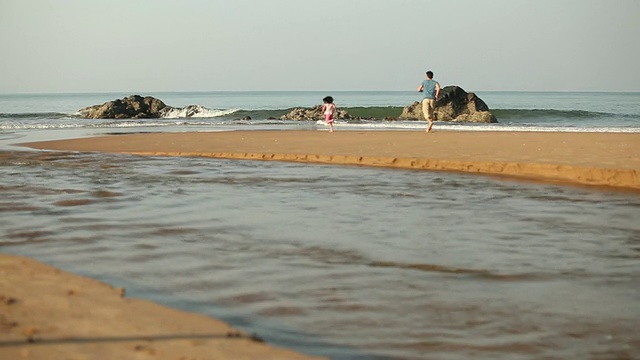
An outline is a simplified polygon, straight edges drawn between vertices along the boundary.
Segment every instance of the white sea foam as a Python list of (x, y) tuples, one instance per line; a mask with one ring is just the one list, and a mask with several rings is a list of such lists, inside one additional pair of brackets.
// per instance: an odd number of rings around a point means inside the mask
[[(446, 124), (435, 122), (433, 128), (436, 132), (437, 130), (456, 131), (468, 131), (487, 132), (491, 131), (502, 132), (589, 132), (636, 133), (640, 133), (640, 127), (577, 127), (568, 126), (564, 127), (560, 126), (524, 126), (518, 125), (488, 124), (450, 123)], [(334, 123), (335, 128), (352, 129), (402, 130), (413, 130), (426, 128), (426, 122), (387, 122), (365, 123), (350, 123), (338, 121)], [(327, 125), (321, 120), (316, 123), (319, 125)]]
[(162, 118), (168, 119), (185, 118), (210, 118), (224, 116), (232, 114), (238, 111), (237, 109), (225, 109), (221, 110), (209, 109), (200, 105), (195, 105), (182, 108), (175, 108), (167, 112)]

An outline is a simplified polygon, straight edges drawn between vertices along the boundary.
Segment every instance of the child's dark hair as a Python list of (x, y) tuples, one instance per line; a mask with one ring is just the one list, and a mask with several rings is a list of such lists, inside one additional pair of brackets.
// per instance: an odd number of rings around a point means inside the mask
[(333, 103), (333, 97), (329, 96), (327, 96), (323, 98), (323, 102), (325, 103), (329, 103), (329, 104)]

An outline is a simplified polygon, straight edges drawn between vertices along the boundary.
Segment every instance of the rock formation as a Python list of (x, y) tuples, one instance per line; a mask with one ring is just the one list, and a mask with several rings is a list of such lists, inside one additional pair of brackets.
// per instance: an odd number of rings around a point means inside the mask
[[(497, 119), (489, 110), (487, 104), (473, 93), (468, 93), (458, 86), (447, 86), (442, 89), (438, 98), (435, 103), (434, 116), (436, 121), (476, 122), (487, 123), (496, 123)], [(404, 108), (402, 113), (399, 118), (402, 120), (425, 120), (420, 102), (416, 102)]]
[[(320, 104), (311, 108), (295, 108), (290, 111), (286, 114), (280, 117), (281, 120), (323, 120), (324, 116), (321, 109), (322, 107)], [(353, 119), (355, 118), (346, 111), (338, 109), (334, 117), (336, 119)]]
[(79, 110), (80, 116), (91, 119), (119, 119), (132, 118), (136, 119), (141, 118), (158, 118), (162, 116), (162, 110), (168, 107), (161, 100), (148, 96), (144, 98), (138, 95), (131, 95), (131, 96), (107, 102), (101, 105), (95, 105)]
[[(79, 110), (80, 116), (91, 119), (133, 119), (175, 117), (192, 117), (204, 113), (207, 109), (199, 105), (190, 105), (184, 108), (176, 108), (168, 106), (158, 99), (150, 96), (131, 95), (122, 99), (118, 99), (99, 105), (92, 106)], [(491, 123), (498, 122), (484, 102), (473, 93), (468, 93), (458, 86), (447, 86), (441, 90), (439, 98), (435, 101), (435, 121), (457, 121)], [(282, 120), (320, 120), (324, 119), (320, 105), (309, 108), (295, 108), (279, 118)], [(404, 108), (397, 120), (424, 120), (420, 102), (416, 102)], [(352, 120), (361, 118), (349, 114), (346, 110), (338, 109), (335, 118), (340, 119)], [(385, 116), (384, 120), (391, 121), (397, 119)]]

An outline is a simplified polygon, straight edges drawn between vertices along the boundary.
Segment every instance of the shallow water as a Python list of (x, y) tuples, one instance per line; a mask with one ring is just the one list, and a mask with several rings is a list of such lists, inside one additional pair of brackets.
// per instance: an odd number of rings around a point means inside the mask
[(628, 359), (640, 357), (640, 202), (639, 194), (509, 181), (480, 176), (422, 171), (190, 158), (34, 152), (0, 152), (0, 251), (29, 256), (68, 270), (127, 287), (127, 294), (219, 317), (274, 344), (338, 359), (367, 358), (422, 359)]

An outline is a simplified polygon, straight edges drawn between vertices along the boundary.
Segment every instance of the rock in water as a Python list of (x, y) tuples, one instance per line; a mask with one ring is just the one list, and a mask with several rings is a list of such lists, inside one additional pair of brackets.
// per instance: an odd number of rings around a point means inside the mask
[[(487, 104), (474, 93), (468, 93), (458, 86), (448, 86), (441, 89), (439, 96), (435, 101), (434, 116), (436, 121), (460, 121), (490, 123), (496, 123), (497, 119), (489, 110)], [(421, 103), (416, 102), (404, 108), (402, 113), (399, 118), (409, 120), (424, 120)]]
[(160, 100), (150, 96), (144, 97), (137, 95), (132, 95), (122, 99), (118, 99), (107, 102), (101, 105), (95, 105), (79, 110), (80, 116), (91, 119), (124, 119), (131, 118), (135, 119), (144, 118), (158, 118), (162, 116), (162, 110), (167, 106)]
[[(311, 108), (295, 108), (290, 111), (286, 114), (280, 117), (281, 120), (323, 120), (324, 116), (321, 109), (323, 105), (318, 105)], [(334, 117), (337, 119), (353, 119), (354, 117), (344, 110), (337, 109)]]

